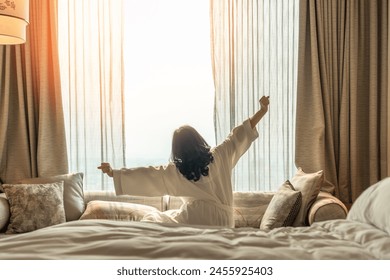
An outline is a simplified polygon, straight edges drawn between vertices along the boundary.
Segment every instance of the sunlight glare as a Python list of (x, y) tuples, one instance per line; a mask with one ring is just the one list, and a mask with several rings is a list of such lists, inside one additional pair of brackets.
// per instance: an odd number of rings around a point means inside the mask
[(214, 87), (212, 77), (210, 47), (210, 39), (209, 0), (151, 0), (139, 1), (125, 1), (125, 61), (126, 127), (126, 157), (128, 166), (150, 165), (165, 164), (169, 160), (171, 145), (172, 132), (181, 125), (188, 124), (192, 126), (200, 132), (211, 146), (215, 145), (213, 121), (214, 93)]

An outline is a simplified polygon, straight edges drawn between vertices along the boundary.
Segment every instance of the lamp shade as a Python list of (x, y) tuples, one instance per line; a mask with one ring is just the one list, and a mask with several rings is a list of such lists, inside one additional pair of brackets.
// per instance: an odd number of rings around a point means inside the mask
[(8, 45), (21, 44), (25, 43), (26, 39), (26, 29), (29, 22), (29, 0), (0, 0), (0, 45)]

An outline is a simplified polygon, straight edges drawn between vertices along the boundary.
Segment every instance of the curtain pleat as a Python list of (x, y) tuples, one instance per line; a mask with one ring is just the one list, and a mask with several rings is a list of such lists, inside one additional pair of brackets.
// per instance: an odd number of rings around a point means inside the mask
[(388, 1), (374, 1), (302, 0), (300, 10), (301, 15), (297, 104), (296, 160), (298, 165), (308, 172), (312, 172), (321, 169), (325, 170), (325, 183), (323, 190), (336, 193), (344, 203), (352, 203), (365, 188), (387, 175), (387, 161), (386, 152), (388, 148), (387, 126), (388, 118), (387, 65), (388, 45)]
[[(387, 143), (390, 143), (390, 97), (389, 99), (390, 93), (390, 88), (388, 84), (387, 88), (388, 88), (387, 110), (387, 114), (386, 119), (388, 120), (387, 123)], [(390, 70), (389, 72), (390, 66), (390, 20), (388, 20), (388, 35), (387, 33), (388, 39), (388, 50), (387, 54), (388, 58), (388, 77), (387, 81), (389, 81), (390, 79)], [(388, 144), (387, 146), (387, 160), (385, 164), (387, 165), (387, 176), (390, 176), (390, 147)], [(388, 15), (390, 15), (390, 5), (388, 5)]]
[(123, 52), (123, 0), (85, 0), (81, 1), (73, 0), (59, 0), (60, 15), (60, 32), (61, 74), (64, 103), (69, 159), (69, 167), (72, 172), (85, 172), (85, 189), (113, 189), (112, 182), (96, 168), (102, 162), (109, 162), (114, 166), (120, 167), (125, 166), (125, 138), (124, 127), (125, 113), (124, 109)]
[(212, 58), (215, 89), (215, 127), (217, 144), (224, 140), (232, 128), (253, 115), (259, 108), (258, 100), (264, 95), (270, 96), (270, 111), (258, 126), (260, 137), (240, 160), (235, 169), (234, 178), (234, 183), (236, 190), (248, 191), (261, 190), (276, 190), (284, 180), (291, 178), (297, 169), (294, 164), (295, 132), (296, 70), (298, 43), (298, 23), (299, 1), (275, 0), (254, 0), (242, 1), (210, 0)]
[(59, 71), (57, 33), (57, 2), (46, 0), (36, 1), (30, 1), (30, 24), (27, 29), (27, 40), (25, 44), (12, 46), (0, 46), (0, 160), (0, 177), (3, 182), (13, 182), (19, 179), (40, 176), (47, 176), (68, 173), (68, 167), (60, 82)]

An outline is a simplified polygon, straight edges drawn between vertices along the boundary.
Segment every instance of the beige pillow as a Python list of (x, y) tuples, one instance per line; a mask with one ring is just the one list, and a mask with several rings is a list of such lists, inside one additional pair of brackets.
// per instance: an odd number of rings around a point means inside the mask
[(105, 201), (95, 200), (88, 203), (85, 211), (80, 218), (80, 220), (87, 219), (106, 219), (113, 220), (136, 221), (140, 221), (145, 215), (158, 210), (157, 208), (150, 206), (140, 204), (123, 202)]
[(300, 191), (296, 191), (289, 181), (287, 181), (281, 185), (277, 192), (276, 192), (267, 208), (261, 221), (260, 228), (262, 230), (270, 230), (274, 228), (281, 227), (291, 226), (293, 223), (300, 209), (302, 201), (302, 195)]
[(43, 177), (29, 178), (21, 180), (17, 183), (28, 184), (43, 184), (56, 182), (60, 181), (64, 181), (64, 197), (63, 197), (66, 216), (66, 221), (78, 220), (84, 211), (85, 207), (83, 187), (83, 173), (72, 173), (70, 174), (66, 174), (48, 177)]
[(323, 171), (321, 170), (317, 172), (311, 173), (305, 173), (300, 167), (294, 177), (290, 180), (292, 184), (296, 190), (302, 192), (302, 204), (299, 212), (292, 226), (304, 226), (309, 225), (308, 220), (308, 212), (311, 206), (316, 199), (320, 191), (323, 181)]
[(7, 197), (10, 207), (10, 219), (6, 233), (21, 233), (28, 232), (49, 226), (65, 222), (65, 214), (63, 202), (63, 182), (55, 182), (57, 183), (43, 184), (3, 184), (3, 189)]

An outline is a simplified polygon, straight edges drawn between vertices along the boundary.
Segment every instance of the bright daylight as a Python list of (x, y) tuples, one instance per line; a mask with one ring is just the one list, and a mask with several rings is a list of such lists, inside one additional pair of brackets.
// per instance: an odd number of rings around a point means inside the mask
[(126, 133), (126, 162), (128, 166), (167, 164), (170, 155), (173, 130), (187, 123), (197, 129), (211, 146), (215, 144), (213, 120), (214, 88), (211, 69), (209, 1), (155, 0), (147, 1), (125, 1), (125, 51)]

